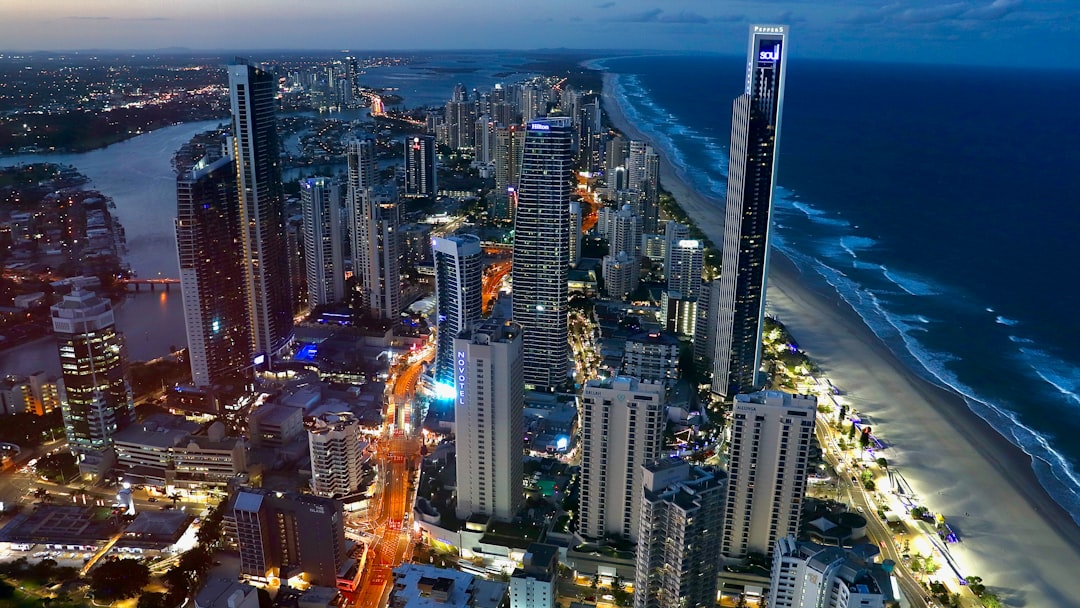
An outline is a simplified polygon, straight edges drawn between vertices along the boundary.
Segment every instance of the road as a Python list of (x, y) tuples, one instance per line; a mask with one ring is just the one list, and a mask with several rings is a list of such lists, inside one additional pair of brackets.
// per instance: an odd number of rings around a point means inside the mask
[(818, 415), (817, 429), (826, 460), (836, 476), (836, 481), (846, 494), (848, 504), (861, 512), (868, 522), (867, 529), (868, 536), (877, 541), (883, 558), (892, 560), (896, 565), (893, 572), (903, 594), (909, 601), (911, 606), (918, 608), (925, 608), (929, 605), (924, 599), (928, 594), (925, 588), (916, 580), (904, 561), (893, 539), (894, 533), (877, 515), (877, 507), (860, 483), (849, 483), (850, 476), (859, 474), (852, 471), (862, 471), (840, 463), (841, 456), (835, 447), (842, 438), (831, 426), (831, 415)]
[(411, 534), (411, 514), (415, 496), (415, 480), (420, 461), (420, 440), (405, 433), (403, 429), (395, 425), (398, 407), (406, 407), (414, 397), (419, 376), (432, 357), (430, 351), (408, 355), (413, 358), (396, 374), (389, 397), (390, 401), (383, 427), (383, 434), (375, 457), (379, 473), (373, 506), (365, 526), (372, 530), (372, 538), (366, 566), (357, 589), (354, 605), (360, 608), (370, 608), (387, 605), (393, 581), (392, 569), (409, 560), (413, 544)]
[(511, 272), (512, 264), (510, 260), (491, 263), (485, 270), (483, 279), (482, 298), (482, 309), (486, 315), (489, 313), (497, 297), (502, 284), (506, 276)]

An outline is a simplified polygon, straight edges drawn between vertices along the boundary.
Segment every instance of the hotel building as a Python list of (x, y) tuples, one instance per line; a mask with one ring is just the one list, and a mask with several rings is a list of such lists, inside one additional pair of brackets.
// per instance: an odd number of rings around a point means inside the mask
[(580, 491), (580, 532), (585, 538), (600, 539), (612, 533), (636, 542), (639, 522), (638, 517), (642, 493), (641, 466), (660, 457), (665, 416), (665, 390), (663, 385), (626, 377), (587, 381), (581, 397), (582, 435), (582, 457)]
[(728, 453), (729, 477), (722, 552), (726, 559), (744, 559), (750, 553), (770, 554), (778, 538), (798, 533), (803, 500), (807, 482), (809, 450), (814, 433), (817, 404), (815, 396), (795, 395), (778, 391), (765, 391), (734, 396)]
[(783, 101), (787, 50), (787, 27), (752, 25), (750, 35), (745, 90), (734, 102), (726, 200), (725, 228), (717, 310), (711, 392), (724, 396), (751, 391), (759, 386), (757, 374), (761, 358), (761, 348), (769, 242), (769, 232)]
[(570, 215), (569, 210), (572, 174), (572, 126), (569, 118), (561, 117), (534, 121), (527, 124), (519, 181), (512, 268), (512, 298), (513, 320), (524, 329), (524, 376), (526, 384), (538, 390), (551, 390), (566, 382), (569, 370), (567, 280), (569, 268)]
[(523, 416), (524, 400), (522, 327), (515, 323), (489, 320), (475, 323), (460, 333), (454, 343), (455, 414), (457, 493), (457, 516), (463, 520), (474, 514), (484, 514), (507, 522), (516, 515), (523, 502)]

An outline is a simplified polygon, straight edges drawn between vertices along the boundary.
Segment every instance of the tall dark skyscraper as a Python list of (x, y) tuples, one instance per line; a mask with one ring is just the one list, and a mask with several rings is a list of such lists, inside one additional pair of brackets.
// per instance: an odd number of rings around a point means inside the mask
[(712, 384), (711, 391), (725, 396), (753, 390), (758, 384), (756, 376), (761, 357), (761, 340), (772, 199), (775, 182), (776, 152), (780, 132), (787, 50), (787, 26), (751, 25), (745, 92), (734, 101), (726, 202), (725, 230), (717, 310)]
[(278, 352), (291, 341), (293, 325), (283, 191), (276, 124), (276, 79), (273, 74), (254, 64), (239, 62), (228, 67), (233, 128), (233, 155), (237, 165), (243, 250), (249, 312), (255, 354), (270, 356)]
[(432, 246), (435, 272), (438, 327), (434, 378), (440, 386), (453, 388), (454, 384), (454, 341), (470, 322), (481, 320), (482, 312), (482, 252), (479, 238), (473, 235), (445, 236), (432, 238)]
[(527, 124), (518, 187), (518, 203), (515, 221), (512, 279), (512, 300), (513, 320), (523, 327), (524, 376), (526, 384), (542, 390), (550, 390), (566, 381), (568, 369), (567, 284), (570, 241), (570, 198), (572, 174), (572, 129), (570, 118), (559, 117), (533, 121)]
[(249, 358), (252, 352), (252, 339), (245, 288), (245, 277), (236, 171), (233, 159), (208, 146), (204, 158), (187, 167), (182, 159), (183, 151), (177, 155), (177, 207), (176, 230), (182, 293), (193, 384), (200, 388), (224, 381), (250, 364)]
[(423, 135), (410, 136), (405, 139), (404, 152), (405, 190), (406, 196), (429, 197), (435, 197), (437, 193), (435, 140), (433, 136)]

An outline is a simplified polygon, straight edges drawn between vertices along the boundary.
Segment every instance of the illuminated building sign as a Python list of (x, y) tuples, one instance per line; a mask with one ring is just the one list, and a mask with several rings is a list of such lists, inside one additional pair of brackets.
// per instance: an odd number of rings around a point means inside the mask
[(778, 41), (775, 46), (770, 50), (759, 50), (759, 60), (763, 61), (774, 62), (779, 61), (781, 53), (781, 45)]
[(456, 359), (456, 372), (455, 376), (457, 392), (458, 405), (464, 406), (467, 361), (465, 351), (458, 351)]
[(529, 129), (533, 130), (548, 131), (550, 130), (550, 126), (546, 124), (542, 123), (529, 123)]

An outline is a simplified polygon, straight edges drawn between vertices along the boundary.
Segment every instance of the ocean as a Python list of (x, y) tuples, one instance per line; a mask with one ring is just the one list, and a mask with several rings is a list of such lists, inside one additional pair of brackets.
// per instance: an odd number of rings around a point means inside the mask
[[(1077, 262), (1080, 257), (1080, 174), (1074, 166), (1080, 150), (1080, 72), (800, 60), (795, 53), (789, 59), (779, 148), (778, 191), (774, 206), (774, 245), (814, 280), (827, 282), (895, 353), (922, 377), (961, 394), (973, 410), (1034, 459), (1034, 470), (1051, 495), (1080, 523), (1080, 370)], [(628, 118), (660, 147), (689, 185), (715, 200), (722, 214), (732, 100), (743, 91), (744, 58), (709, 56), (655, 56), (600, 60), (597, 65), (617, 75), (616, 95)]]

